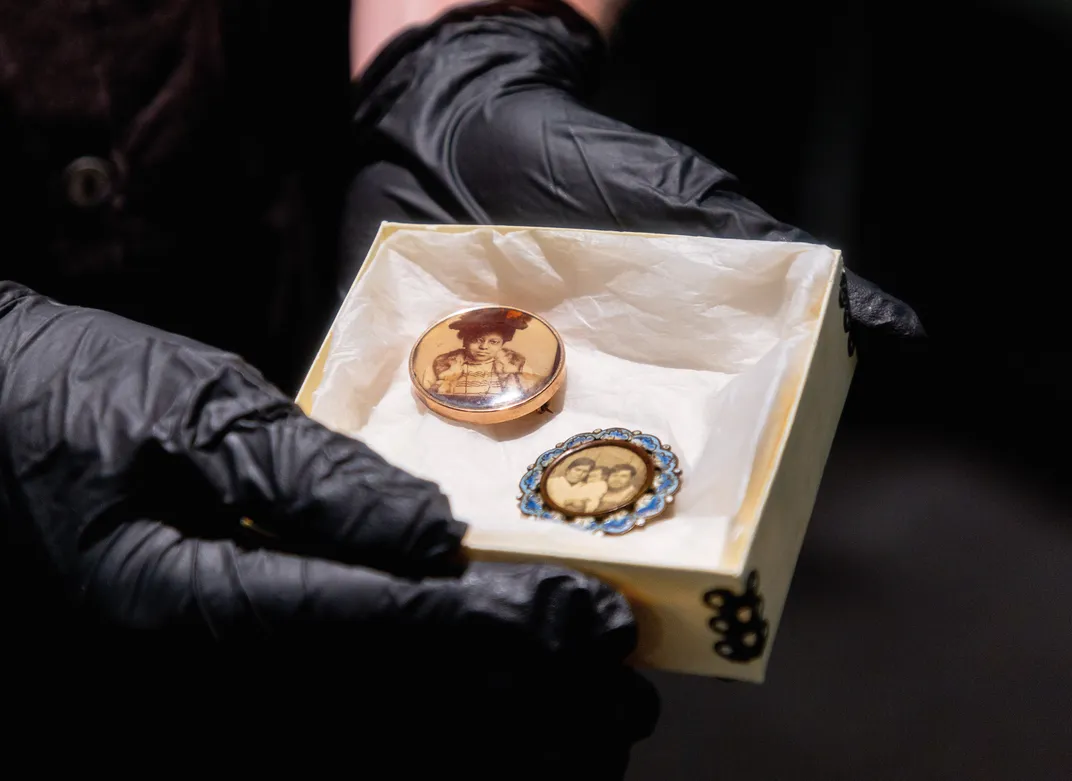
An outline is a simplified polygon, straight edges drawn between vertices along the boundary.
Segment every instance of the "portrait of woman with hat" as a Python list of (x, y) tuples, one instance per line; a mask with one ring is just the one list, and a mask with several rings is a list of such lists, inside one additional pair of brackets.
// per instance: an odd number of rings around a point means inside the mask
[(493, 398), (498, 402), (513, 396), (521, 398), (547, 378), (525, 371), (526, 357), (505, 345), (514, 339), (517, 331), (528, 328), (532, 317), (520, 311), (502, 308), (485, 308), (465, 313), (449, 324), (449, 329), (455, 331), (462, 344), (461, 348), (438, 355), (422, 377), (423, 387), (430, 392), (443, 396), (461, 397), (470, 402)]

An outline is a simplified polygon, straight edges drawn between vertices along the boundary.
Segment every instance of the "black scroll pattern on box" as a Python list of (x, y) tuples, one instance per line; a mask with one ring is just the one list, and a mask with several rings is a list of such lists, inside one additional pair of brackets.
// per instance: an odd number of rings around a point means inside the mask
[(766, 647), (769, 633), (769, 623), (763, 616), (763, 597), (758, 593), (759, 577), (756, 571), (749, 573), (745, 593), (737, 594), (728, 589), (714, 589), (704, 594), (704, 603), (716, 613), (708, 622), (710, 627), (720, 638), (713, 646), (715, 653), (729, 661), (743, 663), (761, 657)]
[(851, 358), (855, 354), (856, 348), (852, 333), (852, 326), (847, 279), (847, 275), (843, 268), (840, 278), (838, 302), (839, 306), (843, 311), (843, 326), (844, 330), (848, 336), (848, 353)]

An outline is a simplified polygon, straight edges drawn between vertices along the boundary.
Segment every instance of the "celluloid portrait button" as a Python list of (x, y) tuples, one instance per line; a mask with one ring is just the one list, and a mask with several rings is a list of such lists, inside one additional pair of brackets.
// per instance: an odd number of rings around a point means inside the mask
[(431, 410), (447, 418), (471, 423), (492, 424), (516, 419), (543, 407), (560, 388), (565, 377), (565, 357), (562, 339), (552, 326), (538, 316), (522, 310), (503, 307), (480, 307), (456, 313), (434, 324), (418, 340), (411, 351), (410, 372), (416, 395)]
[(521, 481), (519, 501), (522, 514), (540, 519), (562, 521), (582, 530), (610, 534), (622, 534), (644, 526), (649, 520), (662, 514), (672, 503), (680, 487), (681, 475), (676, 455), (655, 436), (619, 428), (579, 434), (543, 453), (528, 469)]

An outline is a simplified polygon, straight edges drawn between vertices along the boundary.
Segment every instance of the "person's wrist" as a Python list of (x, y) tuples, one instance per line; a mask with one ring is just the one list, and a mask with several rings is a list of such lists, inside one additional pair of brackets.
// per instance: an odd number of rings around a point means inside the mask
[(608, 41), (627, 0), (486, 0), (482, 2), (474, 2), (455, 9), (453, 13), (477, 16), (500, 13), (509, 9), (517, 9), (539, 14), (558, 17), (569, 26), (575, 28), (583, 26), (597, 33), (604, 41)]
[(605, 40), (609, 41), (615, 29), (626, 4), (627, 0), (558, 0), (568, 5), (575, 11), (591, 23)]

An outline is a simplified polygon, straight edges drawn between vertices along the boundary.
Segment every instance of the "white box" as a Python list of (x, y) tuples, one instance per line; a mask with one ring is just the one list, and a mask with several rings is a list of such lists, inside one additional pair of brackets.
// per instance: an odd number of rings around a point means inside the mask
[[(634, 661), (640, 666), (761, 683), (796, 561), (855, 365), (839, 251), (797, 244), (500, 226), (427, 226), (384, 224), (298, 395), (299, 406), (326, 425), (363, 438), (395, 464), (441, 483), (455, 508), (467, 507), (471, 528), (464, 543), (473, 560), (556, 562), (598, 576), (627, 595), (637, 615), (641, 640)], [(665, 424), (686, 442), (676, 443), (667, 431), (635, 425), (631, 415), (643, 404), (615, 410), (613, 393), (604, 406), (610, 424), (646, 431), (674, 447), (685, 469), (677, 509), (682, 514), (615, 539), (600, 538), (563, 526), (504, 512), (505, 502), (515, 500), (524, 465), (565, 438), (561, 423), (527, 420), (490, 428), (443, 422), (402, 394), (415, 323), (427, 325), (458, 309), (460, 303), (514, 306), (546, 317), (563, 335), (567, 348), (567, 389), (561, 393), (561, 420), (591, 420), (591, 375), (597, 365), (612, 375), (659, 378), (637, 357), (646, 337), (673, 332), (676, 318), (690, 316), (687, 339), (698, 344), (698, 358), (719, 349), (725, 338), (702, 332), (706, 322), (725, 330), (727, 323), (760, 324), (765, 335), (740, 338), (752, 354), (730, 380), (701, 368), (674, 366), (672, 387), (650, 387), (653, 397), (691, 399), (718, 393), (722, 420), (736, 408), (753, 410), (764, 389), (727, 390), (759, 371), (765, 353), (785, 349), (791, 357), (755, 423), (754, 449), (740, 459), (744, 476), (732, 515), (706, 523), (704, 513), (721, 491), (704, 470), (689, 472), (689, 447), (703, 454), (703, 464), (734, 464), (733, 453), (711, 453), (719, 441), (706, 430), (697, 434), (669, 413)], [(593, 347), (603, 337), (589, 313), (600, 310), (621, 329), (621, 311), (652, 289), (660, 296), (643, 316), (647, 332), (624, 333), (621, 355), (606, 357)], [(493, 443), (505, 464), (521, 464), (512, 483), (498, 477), (486, 488), (464, 480), (456, 472), (457, 453)], [(338, 398), (347, 376), (342, 352), (332, 353), (345, 332), (349, 348), (359, 344), (364, 379), (374, 375), (375, 389), (362, 378), (352, 414), (317, 399)], [(388, 436), (392, 425), (407, 436), (449, 437), (453, 459), (438, 460)], [(762, 290), (784, 297), (782, 308), (762, 314), (742, 312), (755, 303), (755, 269), (762, 269)], [(790, 310), (792, 351), (771, 337)], [(709, 290), (700, 282), (709, 276), (722, 282)], [(794, 282), (801, 267), (807, 269), (806, 284)], [(719, 300), (722, 288), (739, 291)], [(675, 288), (676, 278), (692, 280)]]

